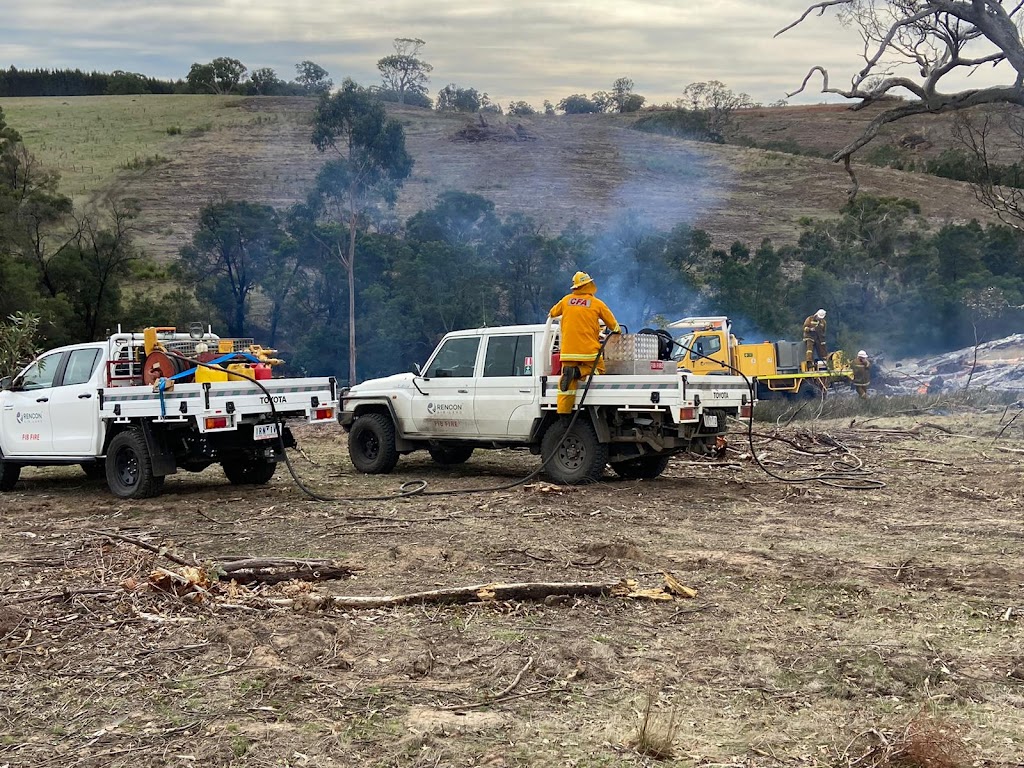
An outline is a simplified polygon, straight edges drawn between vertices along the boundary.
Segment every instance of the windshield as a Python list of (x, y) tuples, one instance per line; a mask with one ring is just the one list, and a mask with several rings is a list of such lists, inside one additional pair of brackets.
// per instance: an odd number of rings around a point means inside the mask
[(689, 352), (694, 338), (694, 334), (690, 333), (676, 339), (676, 347), (674, 345), (672, 359), (675, 360), (680, 360), (686, 356)]

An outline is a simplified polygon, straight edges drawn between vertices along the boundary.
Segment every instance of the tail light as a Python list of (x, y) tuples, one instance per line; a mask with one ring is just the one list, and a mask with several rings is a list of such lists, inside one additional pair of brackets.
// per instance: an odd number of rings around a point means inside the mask
[(685, 407), (680, 409), (680, 421), (694, 421), (697, 417), (697, 413), (695, 407)]
[(207, 417), (205, 420), (205, 425), (207, 430), (228, 428), (228, 417)]
[(748, 419), (752, 417), (752, 412), (753, 408), (752, 404), (745, 404), (740, 406), (739, 414), (740, 418)]
[(334, 414), (333, 408), (317, 408), (314, 413), (314, 420), (328, 420), (333, 418)]

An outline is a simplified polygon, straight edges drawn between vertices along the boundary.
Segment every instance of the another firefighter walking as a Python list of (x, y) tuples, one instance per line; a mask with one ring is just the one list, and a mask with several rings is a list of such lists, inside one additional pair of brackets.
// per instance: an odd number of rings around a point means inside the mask
[(826, 313), (825, 309), (819, 309), (813, 314), (807, 317), (803, 324), (803, 338), (806, 348), (806, 370), (812, 372), (815, 368), (815, 354), (820, 360), (828, 362), (827, 353), (825, 342), (826, 336)]
[(584, 272), (576, 272), (572, 282), (572, 292), (561, 299), (548, 313), (551, 318), (561, 317), (560, 341), (560, 358), (562, 367), (557, 398), (557, 413), (570, 414), (574, 408), (576, 397), (577, 381), (589, 376), (594, 372), (596, 359), (601, 346), (600, 335), (602, 321), (610, 333), (618, 333), (620, 329), (616, 319), (605, 303), (596, 297), (597, 286), (591, 276)]
[(858, 395), (862, 399), (867, 399), (867, 390), (870, 383), (870, 375), (871, 364), (865, 350), (860, 350), (857, 354), (857, 358), (852, 362), (851, 366), (853, 373), (853, 383)]

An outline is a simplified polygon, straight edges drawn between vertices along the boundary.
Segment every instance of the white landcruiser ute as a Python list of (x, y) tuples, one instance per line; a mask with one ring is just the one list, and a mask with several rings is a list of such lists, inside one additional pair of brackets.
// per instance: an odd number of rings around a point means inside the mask
[(673, 454), (682, 451), (709, 452), (726, 430), (728, 417), (750, 418), (752, 404), (745, 381), (739, 376), (694, 376), (670, 360), (671, 348), (661, 349), (655, 334), (612, 335), (605, 350), (606, 372), (593, 377), (584, 399), (586, 380), (578, 382), (576, 406), (583, 409), (569, 433), (555, 410), (559, 373), (557, 320), (542, 324), (455, 331), (445, 336), (422, 370), (367, 381), (342, 391), (339, 420), (349, 433), (349, 455), (356, 469), (368, 474), (390, 473), (401, 455), (424, 449), (440, 464), (464, 463), (477, 448), (525, 447), (541, 456), (547, 476), (558, 483), (575, 484), (596, 481), (607, 464), (625, 478), (655, 478), (663, 472)]
[[(159, 494), (166, 476), (179, 470), (200, 471), (218, 462), (231, 484), (265, 484), (273, 476), (283, 445), (295, 445), (284, 419), (299, 419), (310, 422), (332, 422), (337, 416), (337, 386), (334, 378), (267, 378), (256, 383), (231, 372), (236, 367), (227, 361), (252, 358), (244, 349), (224, 354), (195, 351), (250, 340), (223, 340), (210, 333), (179, 334), (172, 328), (152, 335), (160, 351), (146, 350), (143, 333), (116, 333), (106, 341), (62, 347), (44, 353), (14, 377), (0, 380), (0, 491), (12, 491), (24, 466), (80, 465), (90, 478), (105, 478), (112, 493), (123, 498), (143, 498)], [(251, 379), (269, 375), (269, 369), (242, 361)], [(189, 358), (213, 360), (208, 369)]]

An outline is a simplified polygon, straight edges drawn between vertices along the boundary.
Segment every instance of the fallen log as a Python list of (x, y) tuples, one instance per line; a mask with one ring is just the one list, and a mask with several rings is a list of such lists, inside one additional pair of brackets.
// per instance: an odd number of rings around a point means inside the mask
[(547, 582), (495, 583), (436, 589), (396, 595), (356, 596), (306, 594), (293, 598), (272, 598), (262, 601), (271, 606), (313, 610), (340, 609), (359, 609), (393, 607), (417, 604), (457, 604), (498, 601), (541, 601), (550, 596), (593, 597), (606, 595), (642, 599), (673, 600), (672, 595), (664, 590), (638, 589), (634, 580), (621, 580), (614, 582)]

